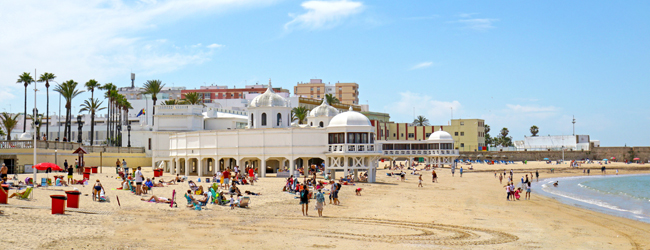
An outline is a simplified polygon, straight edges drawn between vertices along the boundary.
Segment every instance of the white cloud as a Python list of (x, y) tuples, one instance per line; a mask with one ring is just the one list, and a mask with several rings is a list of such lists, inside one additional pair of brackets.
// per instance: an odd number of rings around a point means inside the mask
[[(176, 0), (156, 1), (150, 0), (133, 2), (122, 0), (102, 0), (82, 1), (62, 0), (60, 1), (35, 1), (3, 2), (0, 12), (0, 47), (5, 48), (0, 51), (0, 88), (6, 91), (6, 87), (13, 84), (19, 74), (26, 71), (33, 72), (35, 67), (39, 74), (45, 71), (54, 73), (58, 76), (57, 80), (76, 79), (79, 83), (91, 78), (100, 80), (122, 74), (127, 74), (132, 71), (144, 76), (157, 73), (173, 71), (188, 65), (199, 64), (211, 59), (213, 53), (204, 46), (178, 45), (169, 40), (174, 38), (154, 37), (150, 38), (143, 35), (169, 23), (199, 14), (215, 14), (238, 8), (252, 7), (269, 4), (277, 0)], [(12, 97), (4, 92), (0, 92), (0, 97)]]
[(472, 19), (462, 19), (457, 21), (457, 22), (465, 25), (465, 28), (471, 29), (479, 31), (486, 31), (490, 29), (494, 28), (493, 23), (499, 20), (497, 19), (483, 18), (476, 18)]
[(224, 45), (214, 43), (209, 45), (208, 44), (207, 48), (220, 48), (224, 46)]
[(507, 104), (506, 106), (511, 112), (526, 113), (538, 113), (555, 112), (559, 109), (553, 106), (530, 106), (522, 105), (516, 104), (518, 105)]
[(424, 62), (420, 63), (412, 67), (411, 70), (420, 69), (429, 67), (433, 65), (433, 62)]
[(339, 24), (344, 19), (355, 14), (357, 14), (363, 11), (364, 7), (363, 3), (344, 0), (338, 1), (310, 1), (304, 2), (300, 5), (308, 12), (298, 15), (289, 14), (294, 19), (284, 25), (285, 30), (289, 30), (301, 28), (304, 29), (324, 29), (331, 28)]
[(452, 109), (455, 117), (459, 117), (463, 111), (463, 107), (459, 101), (445, 101), (435, 100), (430, 96), (418, 93), (407, 92), (403, 92), (399, 94), (400, 96), (400, 100), (384, 107), (391, 115), (391, 119), (400, 122), (412, 122), (413, 112), (415, 106), (415, 116), (423, 115), (429, 120), (432, 125), (445, 124), (448, 122), (451, 117)]

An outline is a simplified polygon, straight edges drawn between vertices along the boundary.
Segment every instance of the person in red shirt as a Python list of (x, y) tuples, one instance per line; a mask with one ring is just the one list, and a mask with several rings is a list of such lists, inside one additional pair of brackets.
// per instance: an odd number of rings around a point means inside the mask
[(228, 189), (230, 185), (230, 171), (231, 170), (227, 169), (221, 174), (223, 175), (225, 188)]
[(249, 168), (248, 171), (250, 181), (251, 185), (254, 185), (255, 177), (255, 170), (253, 168)]

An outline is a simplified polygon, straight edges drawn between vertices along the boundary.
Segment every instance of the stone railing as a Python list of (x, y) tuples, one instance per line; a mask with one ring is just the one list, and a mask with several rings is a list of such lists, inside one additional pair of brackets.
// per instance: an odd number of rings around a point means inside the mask
[(374, 152), (375, 150), (375, 145), (373, 144), (332, 144), (328, 145), (328, 151), (331, 152), (351, 153), (358, 152)]
[[(73, 151), (82, 146), (87, 152), (91, 153), (95, 152), (116, 153), (145, 153), (144, 147), (120, 147), (98, 146), (90, 146), (84, 145), (80, 143), (68, 142), (44, 141), (37, 141), (37, 149), (64, 150), (68, 150)], [(33, 140), (19, 140), (17, 141), (0, 141), (0, 149), (8, 149), (33, 148)]]
[(438, 149), (440, 150), (385, 150), (383, 151), (383, 155), (420, 155), (441, 156), (458, 156), (459, 154), (459, 150), (447, 149), (449, 150), (442, 150)]

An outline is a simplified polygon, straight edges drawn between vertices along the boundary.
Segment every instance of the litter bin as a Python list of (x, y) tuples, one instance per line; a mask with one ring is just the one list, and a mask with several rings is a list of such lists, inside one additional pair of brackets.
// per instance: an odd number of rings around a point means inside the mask
[(5, 192), (0, 192), (0, 204), (7, 204), (8, 198), (9, 186), (4, 184), (3, 183), (2, 188), (4, 191)]
[(90, 176), (90, 173), (83, 173), (83, 178), (89, 180)]
[(98, 173), (98, 167), (96, 166), (92, 166), (91, 168), (91, 172), (94, 174)]
[(77, 191), (66, 191), (67, 199), (67, 206), (65, 207), (72, 208), (79, 208), (79, 197), (81, 194), (81, 192)]
[(52, 200), (52, 206), (51, 211), (52, 209), (52, 214), (64, 214), (65, 212), (65, 206), (67, 198), (66, 196), (62, 195), (50, 195), (50, 196)]
[(91, 167), (84, 167), (84, 175), (86, 173), (90, 174), (92, 170)]
[(159, 177), (163, 176), (163, 169), (155, 169), (154, 172), (154, 177)]

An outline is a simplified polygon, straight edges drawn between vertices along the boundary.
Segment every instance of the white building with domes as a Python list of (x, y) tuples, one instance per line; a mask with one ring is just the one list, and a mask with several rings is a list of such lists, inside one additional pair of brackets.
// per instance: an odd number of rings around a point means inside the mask
[[(443, 131), (434, 132), (427, 141), (377, 141), (374, 128), (367, 116), (355, 111), (340, 112), (326, 101), (309, 112), (306, 125), (291, 123), (291, 108), (289, 100), (273, 92), (270, 82), (267, 91), (251, 100), (246, 116), (239, 114), (238, 119), (247, 118), (247, 126), (242, 129), (211, 129), (204, 127), (199, 129), (202, 119), (204, 124), (207, 117), (200, 115), (201, 106), (184, 105), (168, 106), (157, 106), (155, 118), (156, 127), (152, 160), (154, 166), (162, 167), (168, 173), (190, 176), (211, 176), (220, 171), (237, 166), (241, 169), (248, 167), (256, 167), (259, 178), (271, 175), (286, 177), (298, 174), (297, 168), (313, 165), (322, 166), (334, 178), (352, 174), (356, 180), (361, 173), (367, 173), (369, 183), (376, 180), (376, 169), (381, 159), (392, 160), (411, 160), (421, 157), (431, 164), (450, 165), (458, 155), (458, 151), (454, 149), (452, 136)], [(162, 121), (171, 118), (177, 120), (186, 121), (190, 129), (183, 131), (165, 131), (165, 126), (172, 123)], [(189, 111), (185, 112), (172, 111), (182, 106)]]

